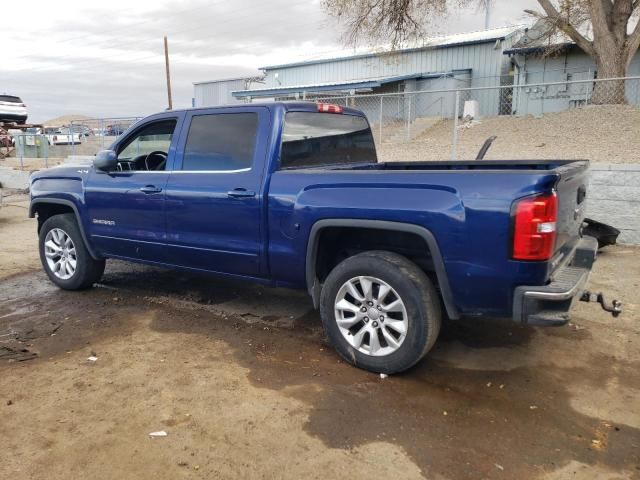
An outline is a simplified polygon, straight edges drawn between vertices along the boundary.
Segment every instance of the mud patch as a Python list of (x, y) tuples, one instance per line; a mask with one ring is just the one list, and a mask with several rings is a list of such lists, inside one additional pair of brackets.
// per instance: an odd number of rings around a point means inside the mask
[[(574, 395), (567, 387), (577, 379), (589, 383), (592, 389), (603, 385), (614, 372), (611, 360), (594, 355), (584, 368), (519, 367), (502, 370), (472, 370), (455, 367), (457, 352), (447, 350), (445, 341), (444, 358), (429, 358), (407, 373), (382, 380), (377, 375), (364, 372), (344, 363), (322, 339), (302, 329), (267, 328), (246, 324), (240, 329), (230, 329), (228, 323), (209, 317), (183, 318), (177, 313), (173, 316), (155, 319), (151, 327), (160, 331), (214, 336), (225, 339), (233, 349), (236, 360), (250, 371), (249, 378), (254, 386), (279, 391), (308, 404), (311, 409), (305, 430), (332, 448), (354, 451), (373, 441), (387, 442), (401, 447), (428, 477), (439, 475), (451, 478), (531, 478), (536, 473), (551, 472), (571, 462), (637, 472), (640, 467), (640, 430), (626, 425), (583, 414), (573, 408)], [(520, 348), (531, 340), (528, 332), (512, 338), (499, 322), (490, 322), (478, 342), (488, 348)], [(630, 366), (619, 373), (637, 386), (640, 382)], [(465, 342), (468, 336), (458, 340), (450, 333), (452, 342)], [(470, 326), (468, 332), (474, 332), (475, 326)]]
[[(80, 371), (68, 366), (76, 401), (111, 382), (120, 383), (116, 402), (127, 402), (131, 391), (139, 392), (148, 384), (127, 378), (126, 371), (142, 372), (150, 384), (144, 402), (161, 412), (151, 430), (186, 428), (183, 439), (206, 434), (202, 425), (185, 417), (191, 402), (199, 401), (211, 384), (222, 385), (232, 393), (233, 403), (211, 406), (211, 414), (234, 412), (244, 432), (233, 437), (219, 432), (217, 442), (239, 447), (272, 416), (280, 418), (305, 416), (304, 432), (333, 452), (342, 452), (347, 466), (349, 457), (372, 448), (379, 454), (387, 444), (404, 454), (430, 478), (532, 478), (565, 470), (570, 465), (586, 465), (602, 471), (630, 472), (630, 478), (640, 478), (640, 429), (620, 405), (633, 409), (640, 382), (636, 346), (629, 342), (615, 355), (603, 355), (602, 337), (612, 342), (629, 334), (585, 321), (584, 331), (537, 330), (499, 322), (467, 321), (448, 325), (435, 351), (411, 371), (384, 379), (345, 364), (324, 341), (318, 316), (303, 294), (245, 285), (229, 287), (233, 293), (208, 292), (217, 281), (203, 288), (201, 277), (187, 275), (174, 286), (172, 271), (159, 282), (156, 268), (140, 276), (137, 269), (114, 262), (108, 269), (104, 288), (81, 292), (64, 292), (50, 288), (43, 274), (20, 276), (4, 282), (0, 295), (0, 330), (22, 333), (42, 332), (28, 341), (46, 357), (66, 354), (66, 350), (93, 348), (88, 345), (120, 334), (118, 361), (100, 351), (98, 365), (83, 364)], [(262, 401), (269, 391), (305, 408), (280, 411)], [(238, 371), (244, 372), (257, 393), (253, 398), (243, 398)], [(118, 367), (106, 375), (98, 375), (89, 381), (83, 371), (112, 363)], [(154, 357), (141, 356), (147, 346), (139, 341), (145, 334), (153, 338)], [(43, 364), (43, 359), (14, 365), (0, 361), (0, 368), (28, 368)], [(284, 432), (270, 431), (260, 440), (277, 446)], [(248, 472), (245, 459), (235, 459), (236, 477)], [(164, 382), (167, 369), (180, 372)], [(103, 398), (104, 405), (117, 411), (118, 406)], [(139, 343), (128, 345), (131, 330)], [(102, 427), (106, 435), (119, 426)], [(55, 376), (50, 376), (47, 388), (53, 388)], [(595, 392), (586, 406), (580, 401)], [(218, 459), (229, 467), (232, 458)], [(61, 326), (51, 334), (52, 321)], [(188, 389), (196, 394), (193, 398), (182, 393)], [(249, 411), (242, 406), (250, 404), (256, 409)]]
[(0, 345), (0, 360), (18, 361), (18, 362), (35, 359), (37, 357), (37, 353), (29, 351), (27, 348), (21, 347), (16, 348), (4, 345)]

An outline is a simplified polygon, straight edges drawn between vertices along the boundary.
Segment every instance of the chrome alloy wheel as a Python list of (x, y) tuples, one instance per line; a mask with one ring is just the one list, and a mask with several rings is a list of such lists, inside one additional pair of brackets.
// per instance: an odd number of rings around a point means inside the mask
[(76, 271), (77, 263), (77, 256), (75, 246), (71, 238), (66, 232), (59, 228), (53, 228), (46, 234), (44, 245), (44, 252), (48, 266), (55, 276), (61, 279), (66, 280), (72, 277)]
[(373, 356), (386, 356), (396, 351), (402, 344), (405, 339), (408, 328), (408, 317), (405, 305), (401, 298), (391, 286), (382, 280), (374, 277), (366, 276), (357, 276), (344, 283), (338, 292), (334, 304), (335, 318), (340, 331), (349, 344), (362, 353)]

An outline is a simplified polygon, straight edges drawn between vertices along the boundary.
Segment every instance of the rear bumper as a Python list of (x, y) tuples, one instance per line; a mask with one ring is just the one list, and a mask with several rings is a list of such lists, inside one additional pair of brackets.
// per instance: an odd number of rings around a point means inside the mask
[(575, 300), (580, 298), (588, 278), (597, 253), (598, 244), (595, 238), (586, 236), (580, 239), (569, 260), (552, 274), (551, 282), (543, 286), (522, 286), (516, 287), (514, 297), (513, 320), (518, 323), (534, 325), (565, 325), (569, 320), (569, 311)]

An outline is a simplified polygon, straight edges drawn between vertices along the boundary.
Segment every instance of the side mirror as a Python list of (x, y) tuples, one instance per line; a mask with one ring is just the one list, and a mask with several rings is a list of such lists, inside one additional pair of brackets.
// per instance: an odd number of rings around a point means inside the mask
[(96, 154), (94, 159), (93, 164), (96, 169), (101, 171), (108, 172), (116, 170), (117, 166), (117, 157), (116, 153), (112, 150), (102, 150)]

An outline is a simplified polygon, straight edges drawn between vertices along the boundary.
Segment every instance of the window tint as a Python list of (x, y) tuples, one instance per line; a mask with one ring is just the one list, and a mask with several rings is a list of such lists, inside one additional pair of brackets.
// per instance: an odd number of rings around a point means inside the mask
[(132, 160), (141, 155), (147, 155), (152, 152), (157, 151), (168, 153), (176, 124), (176, 120), (165, 120), (163, 121), (155, 122), (145, 126), (131, 137), (127, 139), (120, 149), (118, 156), (118, 161), (123, 161)]
[(182, 170), (204, 170), (225, 171), (249, 168), (252, 166), (258, 125), (258, 117), (256, 113), (229, 113), (193, 116), (186, 143)]
[(374, 142), (370, 128), (365, 118), (359, 116), (310, 112), (288, 112), (285, 118), (285, 124), (282, 138), (281, 159), (281, 168), (294, 168), (351, 163), (377, 162)]

